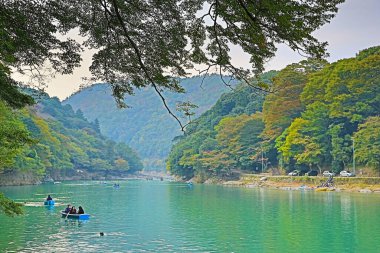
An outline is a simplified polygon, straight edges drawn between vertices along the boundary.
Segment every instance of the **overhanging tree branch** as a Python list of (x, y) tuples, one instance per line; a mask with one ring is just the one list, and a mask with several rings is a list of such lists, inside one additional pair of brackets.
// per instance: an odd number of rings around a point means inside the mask
[(117, 1), (113, 0), (113, 4), (117, 18), (118, 19), (126, 37), (128, 41), (131, 45), (138, 59), (139, 64), (144, 73), (156, 92), (160, 97), (164, 105), (164, 106), (170, 115), (177, 121), (180, 126), (183, 132), (185, 127), (182, 123), (178, 118), (171, 110), (166, 102), (166, 101), (160, 90), (158, 88), (146, 67), (142, 59), (142, 56), (140, 52), (138, 47), (129, 35), (126, 27), (121, 16), (117, 5)]

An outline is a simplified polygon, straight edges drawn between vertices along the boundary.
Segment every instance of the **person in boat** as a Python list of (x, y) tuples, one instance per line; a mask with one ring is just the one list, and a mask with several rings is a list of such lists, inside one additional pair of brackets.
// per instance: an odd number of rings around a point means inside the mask
[(70, 214), (76, 214), (77, 212), (76, 208), (74, 207), (76, 206), (73, 206), (70, 211)]
[(69, 204), (68, 204), (65, 210), (65, 213), (70, 213), (71, 209), (71, 205)]
[(84, 214), (84, 211), (82, 207), (80, 205), (78, 208), (78, 214)]
[(46, 201), (50, 201), (53, 200), (51, 196), (49, 194), (46, 200)]

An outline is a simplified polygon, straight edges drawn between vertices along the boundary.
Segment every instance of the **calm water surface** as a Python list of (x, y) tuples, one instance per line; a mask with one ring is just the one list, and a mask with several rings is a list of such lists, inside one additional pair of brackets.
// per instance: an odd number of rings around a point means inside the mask
[[(120, 189), (113, 189), (111, 181), (106, 185), (95, 182), (74, 182), (58, 184), (0, 188), (6, 195), (17, 201), (26, 202), (25, 215), (11, 219), (0, 214), (0, 252), (234, 252), (380, 252), (380, 195), (372, 194), (335, 193), (299, 191), (284, 191), (261, 189), (229, 188), (219, 186), (195, 185), (191, 188), (184, 184), (155, 181), (131, 181), (120, 182)], [(86, 212), (92, 215), (89, 221), (83, 222), (67, 220), (61, 217), (59, 213), (67, 203), (83, 206)], [(40, 205), (48, 193), (61, 205), (50, 209)], [(106, 236), (99, 236), (99, 232), (104, 232)]]

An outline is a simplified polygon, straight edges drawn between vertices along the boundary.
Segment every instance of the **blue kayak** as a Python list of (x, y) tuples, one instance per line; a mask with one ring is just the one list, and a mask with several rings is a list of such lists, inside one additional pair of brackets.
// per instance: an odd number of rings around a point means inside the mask
[(54, 206), (55, 202), (54, 200), (46, 200), (45, 202), (44, 200), (44, 205), (53, 206)]
[(90, 216), (89, 214), (68, 214), (64, 211), (61, 211), (62, 217), (63, 218), (77, 219), (80, 220), (87, 220), (91, 217)]

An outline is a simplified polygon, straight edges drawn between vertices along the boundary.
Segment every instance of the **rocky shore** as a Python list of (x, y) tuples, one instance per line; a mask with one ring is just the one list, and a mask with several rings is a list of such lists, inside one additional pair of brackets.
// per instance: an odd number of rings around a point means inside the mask
[(0, 186), (6, 186), (29, 185), (40, 184), (41, 182), (41, 176), (36, 175), (35, 173), (18, 171), (10, 170), (12, 171), (5, 171), (1, 173), (0, 174)]

